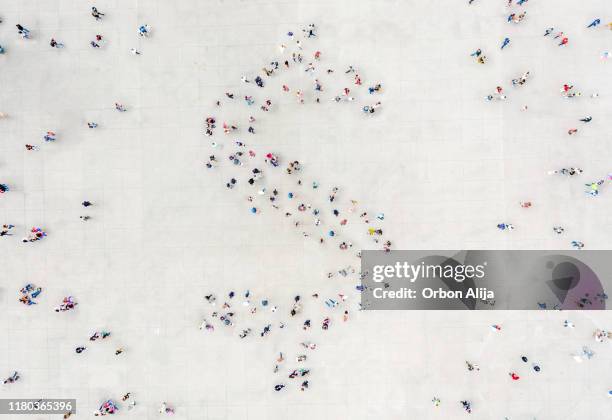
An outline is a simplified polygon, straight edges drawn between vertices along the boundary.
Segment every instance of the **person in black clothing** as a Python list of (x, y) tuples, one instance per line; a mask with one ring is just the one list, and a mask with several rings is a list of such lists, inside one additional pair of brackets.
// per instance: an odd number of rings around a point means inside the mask
[(102, 16), (104, 16), (104, 13), (99, 12), (96, 7), (92, 7), (92, 11), (91, 13), (93, 17), (97, 20), (101, 20)]

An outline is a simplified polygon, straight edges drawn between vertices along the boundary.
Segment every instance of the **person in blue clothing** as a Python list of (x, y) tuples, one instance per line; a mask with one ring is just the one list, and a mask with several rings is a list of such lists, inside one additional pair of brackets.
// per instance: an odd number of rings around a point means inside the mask
[(597, 19), (595, 19), (586, 27), (588, 28), (595, 27), (601, 23), (601, 21), (598, 17)]

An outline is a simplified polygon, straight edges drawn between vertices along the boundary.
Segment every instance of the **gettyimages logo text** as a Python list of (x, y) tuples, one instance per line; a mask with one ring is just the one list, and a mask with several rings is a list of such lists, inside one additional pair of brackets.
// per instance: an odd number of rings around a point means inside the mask
[(485, 270), (487, 263), (486, 261), (481, 264), (473, 265), (468, 264), (450, 265), (439, 265), (427, 264), (423, 261), (419, 264), (413, 264), (406, 261), (402, 262), (398, 261), (394, 264), (386, 265), (374, 265), (372, 269), (372, 280), (377, 283), (383, 282), (392, 279), (405, 279), (412, 283), (420, 279), (439, 279), (454, 280), (458, 282), (462, 282), (469, 278), (483, 279), (486, 274)]

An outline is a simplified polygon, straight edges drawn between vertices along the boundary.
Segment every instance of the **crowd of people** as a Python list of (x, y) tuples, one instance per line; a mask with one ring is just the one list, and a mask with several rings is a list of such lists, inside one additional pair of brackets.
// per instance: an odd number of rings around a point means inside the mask
[[(225, 187), (238, 195), (248, 213), (256, 217), (267, 211), (274, 212), (278, 218), (294, 227), (298, 235), (323, 247), (330, 247), (330, 252), (351, 253), (355, 266), (359, 265), (361, 249), (374, 247), (388, 253), (393, 245), (384, 226), (385, 213), (368, 210), (355, 199), (343, 196), (342, 188), (336, 185), (322, 186), (319, 180), (303, 177), (303, 165), (297, 157), (284, 155), (268, 146), (258, 146), (259, 130), (257, 123), (280, 114), (282, 106), (316, 106), (325, 101), (339, 107), (348, 107), (362, 118), (371, 118), (382, 111), (383, 82), (376, 80), (369, 81), (361, 70), (351, 65), (340, 67), (332, 65), (325, 52), (317, 48), (318, 27), (311, 23), (295, 32), (289, 31), (278, 47), (277, 54), (265, 61), (260, 71), (242, 76), (240, 91), (227, 91), (212, 104), (213, 110), (204, 117), (203, 135), (209, 139), (211, 152), (204, 164), (206, 170), (223, 172)], [(211, 292), (203, 297), (206, 305), (199, 327), (205, 334), (228, 328), (240, 340), (266, 340), (270, 335), (291, 329), (305, 336), (314, 328), (325, 331), (348, 322), (352, 312), (367, 309), (358, 298), (365, 288), (361, 283), (364, 274), (350, 264), (329, 272), (327, 278), (338, 276), (352, 279), (348, 292), (342, 289), (333, 294), (299, 293), (287, 302), (273, 302), (265, 296), (257, 297), (247, 289), (238, 297), (235, 291), (218, 294)], [(271, 389), (278, 392), (291, 388), (306, 392), (317, 372), (309, 365), (318, 344), (306, 339), (295, 343), (296, 352), (282, 351), (270, 363), (274, 378)], [(28, 306), (37, 304), (42, 288), (28, 282), (20, 291), (19, 302)], [(116, 414), (122, 407), (115, 399), (105, 399), (93, 415), (103, 416)], [(584, 184), (587, 194), (596, 198), (612, 174)], [(22, 242), (37, 242), (48, 236), (45, 229), (35, 226), (29, 230)], [(54, 310), (58, 312), (74, 311), (79, 304), (73, 296), (66, 296)], [(550, 26), (543, 35), (558, 40), (560, 46), (568, 45), (569, 39), (565, 33)], [(278, 76), (289, 71), (303, 76), (299, 85), (291, 86), (280, 81)], [(528, 18), (525, 10), (513, 10), (505, 17), (508, 23), (519, 24)], [(494, 92), (486, 96), (487, 101), (504, 101), (509, 97), (502, 86), (497, 86)], [(582, 95), (568, 82), (560, 89), (563, 99), (572, 99)], [(575, 166), (548, 172), (571, 177), (580, 176), (584, 170)], [(511, 80), (512, 87), (516, 89), (526, 85), (531, 76), (530, 70)], [(578, 363), (592, 358), (595, 352), (586, 346), (573, 356)], [(233, 107), (225, 107), (230, 103), (239, 103), (250, 114), (246, 120), (232, 113)], [(55, 131), (48, 130), (41, 136), (44, 143), (61, 143)], [(104, 330), (95, 332), (88, 338), (91, 342), (108, 339), (112, 333)], [(612, 333), (599, 329), (592, 335), (601, 344), (611, 338)], [(149, 38), (153, 28), (143, 23), (137, 27), (137, 36)], [(470, 54), (478, 64), (487, 64), (487, 57), (480, 48)], [(104, 47), (105, 37), (98, 33), (89, 45), (96, 49)], [(131, 410), (137, 405), (129, 391), (120, 399)], [(30, 30), (17, 23), (18, 34), (27, 41), (33, 36)], [(176, 409), (163, 401), (158, 411), (165, 415), (173, 415)], [(593, 118), (584, 114), (576, 117), (586, 131)], [(105, 14), (92, 6), (91, 15), (97, 22), (103, 22)], [(502, 222), (496, 225), (499, 230), (508, 232), (515, 229), (514, 223)], [(4, 223), (0, 236), (11, 236), (14, 225)], [(472, 402), (466, 399), (458, 402), (468, 414), (472, 412)], [(318, 318), (304, 316), (304, 306), (314, 307)], [(65, 44), (52, 37), (48, 45), (53, 48), (65, 48)], [(81, 344), (75, 347), (75, 353), (85, 358), (87, 347)], [(12, 384), (21, 378), (16, 370), (3, 384)], [(507, 3), (509, 8), (526, 7), (527, 0)], [(128, 112), (128, 108), (118, 101), (113, 106), (118, 113)], [(584, 243), (572, 239), (568, 244), (575, 249), (584, 249)], [(466, 361), (468, 371), (480, 371), (478, 363)], [(532, 362), (530, 369), (539, 374), (542, 370), (540, 363)], [(0, 194), (10, 193), (9, 185), (0, 183)], [(522, 378), (516, 371), (507, 373), (513, 382)], [(550, 228), (560, 236), (566, 228), (555, 225)], [(504, 37), (501, 50), (511, 46), (510, 37)], [(25, 144), (26, 150), (37, 151), (42, 145)], [(587, 27), (590, 31), (602, 22), (596, 18)], [(518, 204), (525, 209), (532, 207), (532, 201), (523, 201)], [(569, 135), (576, 136), (580, 129), (573, 127), (568, 130)], [(437, 408), (443, 400), (436, 396), (431, 400)], [(98, 122), (88, 121), (87, 128), (96, 129)], [(124, 353), (124, 347), (116, 347), (115, 356)], [(142, 55), (138, 48), (130, 48), (131, 54)], [(80, 204), (87, 209), (92, 203), (86, 199)], [(78, 217), (85, 222), (92, 218), (85, 214)], [(329, 85), (342, 85), (338, 90), (328, 89)], [(563, 327), (574, 327), (568, 319)], [(519, 359), (528, 364), (527, 355)], [(592, 93), (590, 98), (597, 99), (598, 93)], [(272, 99), (281, 94), (282, 100)], [(7, 53), (1, 45), (0, 53)], [(494, 325), (496, 332), (502, 327)], [(217, 130), (219, 120), (222, 130)]]
[[(349, 235), (342, 232), (350, 220), (365, 224), (364, 236), (388, 251), (392, 242), (383, 239), (383, 229), (379, 225), (384, 219), (384, 213), (377, 213), (373, 218), (352, 199), (348, 204), (340, 202), (340, 188), (332, 185), (327, 193), (317, 180), (305, 180), (300, 177), (302, 166), (298, 160), (284, 158), (274, 151), (259, 151), (256, 146), (248, 147), (240, 138), (245, 134), (252, 136), (256, 134), (256, 123), (265, 115), (274, 115), (280, 106), (267, 97), (258, 104), (255, 98), (261, 92), (271, 92), (275, 84), (275, 76), (282, 72), (296, 71), (312, 77), (312, 90), (302, 87), (278, 86), (280, 92), (288, 95), (293, 94), (300, 106), (319, 103), (326, 98), (335, 103), (361, 103), (361, 112), (370, 116), (383, 106), (380, 100), (368, 98), (382, 94), (384, 86), (379, 81), (365, 85), (365, 79), (352, 65), (338, 72), (324, 62), (321, 51), (308, 49), (307, 41), (318, 36), (316, 25), (310, 23), (298, 33), (288, 32), (286, 41), (279, 45), (280, 55), (264, 66), (260, 74), (242, 77), (243, 85), (259, 92), (239, 93), (225, 92), (224, 98), (216, 101), (216, 107), (221, 110), (225, 101), (234, 101), (244, 97), (244, 104), (252, 110), (252, 114), (244, 124), (236, 122), (229, 115), (223, 125), (223, 134), (215, 133), (217, 116), (205, 118), (205, 135), (213, 137), (223, 136), (236, 137), (228, 141), (211, 141), (211, 147), (218, 151), (208, 157), (207, 168), (216, 169), (222, 166), (220, 154), (223, 147), (233, 148), (227, 156), (233, 168), (246, 170), (245, 183), (254, 189), (247, 197), (250, 213), (259, 214), (267, 203), (282, 218), (289, 220), (305, 238), (315, 238), (319, 244), (335, 246), (338, 251), (354, 250), (357, 263), (360, 254)], [(245, 339), (253, 334), (255, 326), (237, 326), (236, 315), (240, 307), (234, 308), (234, 292), (229, 292), (227, 301), (218, 310), (214, 310), (216, 298), (211, 294), (205, 298), (214, 307), (209, 316), (202, 321), (200, 329), (211, 332), (215, 330), (213, 322), (229, 328), (239, 328), (239, 339)], [(346, 323), (349, 319), (348, 296), (342, 293), (322, 299), (315, 293), (309, 296), (315, 304), (319, 304), (332, 311), (317, 321), (309, 319), (299, 320), (299, 331), (307, 331), (317, 323), (324, 332), (335, 323), (332, 315), (336, 312), (338, 321)], [(311, 341), (302, 341), (295, 357), (295, 365), (287, 370), (285, 377), (279, 376), (274, 388), (277, 392), (284, 389), (289, 380), (296, 379), (299, 391), (305, 391), (310, 387), (309, 377), (311, 369), (303, 365), (310, 359), (305, 352), (316, 350), (316, 344)], [(257, 335), (264, 338), (278, 330), (289, 328), (293, 320), (301, 317), (304, 300), (300, 295), (296, 295), (286, 316), (290, 319), (264, 322)], [(249, 314), (267, 311), (271, 314), (277, 312), (282, 305), (273, 305), (265, 298), (258, 304), (251, 303), (251, 296), (247, 290), (242, 307), (247, 309)], [(264, 178), (264, 172), (273, 171), (290, 178), (295, 190), (281, 194), (281, 186), (265, 185), (271, 177)], [(33, 306), (43, 289), (28, 283), (21, 291), (20, 303)], [(98, 416), (113, 415), (120, 410), (122, 404), (113, 399), (105, 399), (93, 415)], [(323, 85), (327, 79), (336, 78), (336, 74), (345, 81), (345, 87), (339, 92), (328, 94)], [(54, 310), (58, 312), (74, 311), (79, 304), (73, 296), (66, 296)], [(33, 227), (23, 242), (35, 242), (47, 237), (46, 231), (40, 227)], [(60, 130), (46, 130), (42, 137), (45, 144), (58, 142)], [(356, 275), (356, 269), (350, 267), (329, 273), (327, 277)], [(286, 357), (282, 351), (274, 363), (274, 373), (280, 375)], [(107, 331), (95, 331), (89, 341), (106, 340), (111, 334)], [(153, 29), (147, 24), (138, 26), (139, 37), (149, 37)], [(237, 186), (242, 177), (237, 171), (226, 184), (230, 190)], [(105, 37), (98, 33), (90, 44), (94, 48), (102, 48)], [(90, 13), (96, 21), (102, 22), (105, 14), (93, 6)], [(33, 33), (19, 23), (18, 32), (25, 39), (30, 39)], [(67, 46), (63, 43), (51, 37), (49, 47), (61, 49)], [(164, 402), (159, 411), (163, 414), (174, 414), (174, 409)], [(74, 347), (76, 355), (84, 355), (89, 347), (80, 344)], [(114, 107), (120, 114), (128, 111), (127, 107), (116, 101)], [(7, 224), (3, 228), (2, 235), (12, 235), (11, 230), (16, 226)], [(26, 151), (38, 151), (42, 146), (34, 144), (26, 144)], [(87, 121), (87, 128), (96, 129), (99, 122)], [(16, 373), (4, 382), (14, 383), (20, 376)], [(81, 204), (85, 209), (93, 204), (85, 199)], [(2, 183), (0, 192), (5, 193), (11, 189)], [(327, 202), (327, 209), (316, 204), (317, 200)], [(87, 214), (79, 216), (83, 222), (92, 218)], [(362, 287), (356, 283), (355, 293), (362, 292)], [(137, 56), (142, 53), (133, 47), (131, 52)], [(114, 354), (123, 354), (123, 348), (119, 347)], [(123, 403), (131, 396), (129, 392), (122, 398)], [(69, 418), (73, 413), (68, 412), (63, 418)], [(312, 220), (304, 220), (308, 214)], [(135, 406), (133, 399), (129, 409)]]
[[(520, 23), (527, 15), (526, 6), (527, 0), (508, 0), (507, 7), (512, 11), (507, 17), (507, 22)], [(612, 172), (594, 181), (584, 184), (586, 188), (585, 193), (594, 197), (599, 195), (603, 186), (608, 182), (612, 182)], [(563, 31), (555, 31), (555, 27), (549, 27), (544, 32), (544, 37), (552, 36), (552, 38), (559, 41), (559, 46), (568, 45), (569, 39)], [(583, 94), (574, 89), (574, 85), (566, 82), (561, 89), (562, 98), (571, 99), (579, 97)], [(505, 101), (508, 97), (502, 86), (497, 86), (495, 92), (487, 94), (485, 98), (488, 101)], [(581, 174), (583, 170), (579, 168), (564, 168), (560, 170), (548, 171), (549, 174), (560, 174), (572, 176)], [(514, 88), (520, 87), (526, 84), (531, 72), (527, 70), (522, 76), (512, 79), (511, 83)], [(476, 57), (478, 64), (484, 64), (486, 59), (480, 47), (470, 54), (471, 57)], [(515, 226), (510, 223), (500, 223), (496, 225), (499, 230), (506, 231), (514, 230)], [(572, 248), (577, 249), (581, 249), (585, 246), (582, 242), (570, 239), (569, 243)], [(589, 115), (579, 118), (577, 115), (576, 120), (586, 124), (592, 121), (593, 117)], [(595, 28), (602, 21), (598, 17), (587, 25), (587, 29)], [(510, 37), (505, 37), (501, 46), (502, 50), (512, 43)], [(567, 130), (569, 135), (575, 135), (579, 132), (577, 128), (573, 127)], [(565, 230), (561, 227), (553, 227), (554, 231), (559, 234)], [(591, 99), (597, 99), (599, 95), (596, 91), (590, 94)], [(529, 109), (528, 105), (523, 105), (520, 110), (525, 111)], [(605, 51), (601, 58), (607, 58), (609, 54)], [(522, 11), (516, 11), (516, 7), (522, 8)], [(612, 30), (612, 22), (607, 25)], [(473, 4), (472, 0), (468, 4)]]

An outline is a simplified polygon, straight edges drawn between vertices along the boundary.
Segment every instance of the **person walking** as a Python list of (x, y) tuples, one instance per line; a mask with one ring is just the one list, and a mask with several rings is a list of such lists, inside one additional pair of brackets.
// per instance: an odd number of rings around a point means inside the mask
[(588, 28), (593, 28), (597, 26), (601, 23), (601, 20), (599, 18), (595, 18), (587, 27)]
[(51, 38), (50, 42), (50, 46), (54, 48), (63, 48), (64, 46), (64, 44), (56, 41), (54, 38)]
[(95, 21), (100, 21), (105, 14), (98, 11), (99, 10), (95, 7), (93, 7), (91, 8), (91, 12), (92, 16), (97, 20)]

